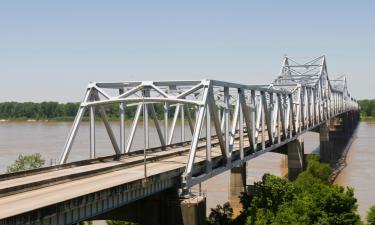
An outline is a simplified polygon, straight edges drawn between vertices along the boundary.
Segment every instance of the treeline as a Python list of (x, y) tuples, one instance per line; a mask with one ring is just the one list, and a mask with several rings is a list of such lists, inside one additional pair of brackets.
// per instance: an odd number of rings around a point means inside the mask
[[(15, 120), (31, 119), (40, 120), (71, 120), (75, 117), (79, 107), (80, 103), (77, 102), (73, 103), (44, 102), (39, 103), (27, 102), (19, 103), (21, 102), (2, 102), (0, 105), (0, 119)], [(106, 107), (106, 113), (109, 118), (119, 118), (119, 104), (114, 104)], [(126, 107), (125, 114), (126, 118), (133, 118), (137, 107), (132, 107)], [(163, 118), (163, 106), (160, 104), (155, 104), (155, 110), (158, 117)], [(170, 111), (170, 118), (173, 114), (172, 108)], [(88, 117), (88, 113), (86, 110), (85, 117)]]
[(375, 99), (365, 99), (367, 100), (362, 100), (358, 101), (361, 108), (361, 117), (375, 117)]
[[(47, 120), (55, 119), (60, 120), (70, 120), (75, 117), (79, 107), (80, 103), (76, 102), (68, 103), (60, 103), (50, 101), (52, 102), (43, 102), (39, 103), (29, 102), (4, 102), (0, 103), (0, 119), (17, 119), (21, 120), (24, 119)], [(358, 100), (361, 108), (361, 117), (375, 117), (375, 99), (369, 100)], [(111, 118), (119, 118), (119, 108), (118, 104), (114, 104), (106, 107), (106, 111), (107, 115)], [(137, 107), (127, 107), (125, 113), (127, 118), (133, 118)], [(160, 104), (155, 104), (155, 110), (158, 117), (163, 118), (163, 106)], [(171, 109), (169, 115), (170, 117), (173, 116), (173, 109)], [(86, 112), (85, 116), (88, 117), (88, 112)]]
[(30, 102), (18, 103), (20, 102), (4, 102), (0, 104), (0, 118), (3, 119), (45, 119), (62, 118), (66, 117), (67, 118), (71, 118), (75, 116), (79, 106), (79, 103), (69, 103), (47, 102), (36, 103)]

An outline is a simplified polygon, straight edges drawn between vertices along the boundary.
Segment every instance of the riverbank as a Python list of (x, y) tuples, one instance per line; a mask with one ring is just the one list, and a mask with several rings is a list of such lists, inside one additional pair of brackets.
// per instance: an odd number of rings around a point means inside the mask
[(360, 120), (366, 122), (375, 122), (375, 117), (363, 117), (361, 116)]
[[(24, 122), (33, 123), (37, 122), (42, 123), (57, 122), (73, 122), (75, 118), (76, 117), (57, 117), (55, 118), (48, 118), (50, 119), (44, 118), (0, 118), (0, 123), (13, 122), (18, 122), (22, 123)], [(112, 122), (120, 122), (120, 118), (118, 117), (109, 117), (109, 121)], [(130, 124), (132, 123), (134, 118), (126, 118), (125, 121), (126, 124)], [(91, 121), (89, 117), (83, 117), (82, 120), (83, 122), (87, 122)], [(95, 121), (101, 122), (103, 120), (99, 117), (96, 117)], [(142, 116), (141, 118), (140, 116), (138, 124), (142, 124), (143, 120)], [(188, 127), (188, 119), (184, 119), (186, 127), (187, 125)], [(168, 121), (170, 124), (173, 120), (173, 118), (169, 118)], [(177, 123), (181, 124), (181, 119), (177, 119)], [(159, 119), (159, 121), (164, 121), (164, 119)], [(149, 120), (153, 120), (150, 117)]]
[[(48, 118), (50, 119), (42, 118), (0, 118), (0, 122), (70, 122), (74, 121), (74, 117), (60, 117), (58, 118)], [(85, 118), (83, 119), (88, 121), (88, 118)]]
[(375, 205), (375, 182), (373, 182), (375, 179), (375, 152), (373, 147), (375, 138), (375, 124), (372, 122), (366, 122), (362, 121), (359, 124), (353, 136), (353, 142), (352, 142), (346, 157), (345, 167), (340, 172), (334, 182), (334, 183), (345, 187), (346, 186), (354, 188), (354, 194), (358, 201), (358, 212), (364, 220), (371, 205)]

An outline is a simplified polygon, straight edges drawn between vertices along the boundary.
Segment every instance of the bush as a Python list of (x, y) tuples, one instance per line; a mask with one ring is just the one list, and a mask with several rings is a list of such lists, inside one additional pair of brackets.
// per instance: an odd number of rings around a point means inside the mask
[(25, 155), (19, 155), (17, 160), (11, 165), (7, 167), (7, 173), (12, 173), (27, 170), (39, 168), (43, 166), (45, 162), (45, 161), (39, 153), (35, 153), (37, 154)]
[(375, 205), (371, 207), (368, 213), (367, 217), (367, 221), (368, 225), (375, 225)]
[(231, 208), (229, 203), (228, 202), (223, 205), (224, 206), (218, 205), (217, 206), (217, 207), (213, 209), (211, 209), (211, 212), (208, 219), (207, 224), (212, 225), (229, 225), (231, 222), (231, 218), (233, 214), (233, 209)]

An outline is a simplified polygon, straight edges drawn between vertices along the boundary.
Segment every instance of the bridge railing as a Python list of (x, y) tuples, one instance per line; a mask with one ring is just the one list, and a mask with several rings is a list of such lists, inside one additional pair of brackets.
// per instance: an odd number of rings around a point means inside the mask
[[(269, 86), (252, 86), (213, 80), (191, 81), (176, 81), (154, 82), (150, 81), (136, 82), (90, 83), (73, 124), (60, 159), (60, 164), (65, 163), (67, 160), (84, 115), (88, 110), (90, 125), (90, 157), (95, 158), (96, 144), (95, 125), (98, 114), (103, 121), (116, 155), (124, 157), (131, 151), (137, 127), (143, 126), (144, 149), (149, 149), (149, 119), (153, 120), (160, 146), (163, 150), (172, 144), (177, 131), (177, 123), (181, 122), (181, 142), (185, 142), (185, 123), (187, 122), (190, 132), (190, 149), (185, 171), (182, 177), (183, 188), (188, 188), (232, 167), (239, 165), (251, 157), (286, 143), (305, 131), (312, 129), (330, 118), (347, 111), (358, 109), (357, 102), (349, 96), (346, 89), (335, 89), (329, 83), (328, 76), (324, 76), (325, 70), (321, 70), (319, 77), (313, 82), (275, 82)], [(119, 106), (119, 122), (120, 136), (116, 137), (105, 109), (114, 104)], [(125, 124), (125, 111), (131, 107), (136, 107), (131, 127), (127, 128)], [(195, 166), (199, 151), (200, 161), (204, 155), (204, 170)], [(212, 160), (219, 157), (221, 162)], [(201, 148), (203, 142), (205, 147)]]

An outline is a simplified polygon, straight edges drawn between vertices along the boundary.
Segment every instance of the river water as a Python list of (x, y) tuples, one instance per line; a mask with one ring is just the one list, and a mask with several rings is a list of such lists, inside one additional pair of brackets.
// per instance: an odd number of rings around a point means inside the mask
[[(46, 160), (46, 164), (55, 163), (61, 153), (66, 138), (71, 126), (71, 122), (0, 122), (0, 173), (4, 173), (8, 165), (12, 164), (19, 154), (24, 154), (41, 153)], [(361, 122), (355, 132), (354, 139), (347, 156), (347, 165), (336, 179), (335, 183), (345, 186), (353, 187), (359, 203), (359, 212), (363, 217), (370, 206), (375, 204), (375, 152), (373, 146), (375, 142), (375, 123)], [(247, 183), (250, 184), (261, 179), (263, 173), (272, 173), (278, 175), (282, 175), (284, 169), (281, 165), (283, 160), (283, 156), (276, 153), (267, 153), (248, 162), (247, 169)], [(202, 184), (202, 190), (207, 196), (207, 201), (208, 209), (214, 207), (218, 204), (222, 204), (228, 200), (229, 174), (228, 172), (212, 178)], [(89, 128), (88, 123), (83, 123), (78, 134), (70, 155), (69, 161), (73, 161), (83, 159), (87, 159), (89, 155)], [(98, 123), (97, 128), (97, 156), (111, 155), (114, 153), (108, 138), (106, 134), (104, 126)], [(319, 134), (310, 132), (302, 136), (305, 143), (305, 152), (309, 154), (319, 143)], [(143, 130), (140, 126), (135, 137), (133, 149), (141, 149), (143, 146)], [(150, 129), (150, 147), (158, 145), (158, 140), (154, 129)], [(181, 130), (178, 126), (174, 141), (181, 140)], [(189, 138), (189, 131), (186, 125), (185, 130), (186, 141)], [(115, 134), (118, 135), (118, 129), (114, 129)]]

